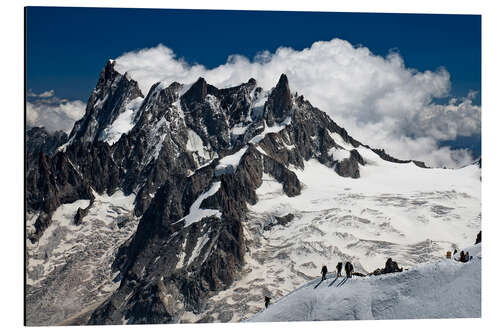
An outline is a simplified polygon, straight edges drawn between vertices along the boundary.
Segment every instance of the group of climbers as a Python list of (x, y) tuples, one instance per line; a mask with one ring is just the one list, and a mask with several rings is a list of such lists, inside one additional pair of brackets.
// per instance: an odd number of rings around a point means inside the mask
[[(352, 264), (349, 261), (345, 263), (344, 267), (346, 274), (347, 278), (352, 278), (353, 272), (354, 269)], [(328, 271), (326, 265), (323, 265), (321, 272), (322, 276), (321, 281), (325, 280), (326, 279), (326, 275)], [(343, 264), (342, 262), (339, 262), (336, 267), (337, 273), (337, 277), (341, 277), (342, 268)]]
[(388, 258), (385, 264), (385, 267), (381, 269), (379, 268), (372, 272), (367, 275), (377, 275), (393, 273), (398, 272), (402, 272), (403, 268), (398, 266), (397, 262), (393, 260), (391, 259), (393, 258)]
[[(456, 249), (454, 249), (453, 254), (453, 256), (455, 260), (460, 262), (465, 263), (472, 259), (472, 256), (470, 256), (468, 251), (466, 252), (462, 250), (457, 258), (454, 256), (457, 254), (458, 250)], [(476, 245), (480, 243), (481, 243), (481, 232), (480, 230), (476, 237), (475, 244)], [(450, 259), (452, 258), (451, 251), (446, 252), (446, 256), (449, 260)]]
[[(344, 268), (346, 273), (346, 278), (352, 278), (353, 275), (364, 276), (363, 274), (359, 273), (354, 273), (354, 268), (352, 264), (348, 261), (344, 264)], [(328, 272), (327, 266), (323, 264), (321, 271), (321, 281), (325, 280)], [(342, 268), (343, 264), (342, 262), (339, 262), (336, 267), (337, 271), (337, 277), (341, 277)], [(270, 302), (270, 297), (266, 296), (264, 298), (265, 307), (267, 308), (269, 306)]]
[[(367, 275), (376, 275), (387, 274), (391, 273), (402, 272), (403, 268), (398, 266), (397, 262), (391, 259), (393, 258), (388, 258), (385, 264), (385, 267), (381, 269), (379, 268)], [(352, 264), (349, 261), (345, 263), (344, 267), (346, 274), (346, 278), (352, 278), (353, 275), (360, 276), (365, 276), (364, 274), (355, 272)], [(464, 263), (472, 259), (468, 252), (461, 251), (459, 259), (454, 259)], [(339, 261), (336, 266), (337, 274), (337, 278), (342, 276), (341, 272), (342, 272), (343, 263)], [(326, 265), (323, 265), (321, 271), (321, 281), (325, 280), (328, 272)], [(477, 235), (475, 244), (481, 243), (481, 230)], [(267, 308), (270, 303), (270, 298), (267, 296), (265, 296), (265, 307)], [(447, 251), (447, 258), (451, 258), (451, 251)], [(456, 248), (453, 253), (454, 256), (458, 251)]]
[(464, 263), (468, 262), (468, 261), (473, 258), (469, 255), (469, 252), (460, 251), (460, 257), (457, 259), (454, 260)]

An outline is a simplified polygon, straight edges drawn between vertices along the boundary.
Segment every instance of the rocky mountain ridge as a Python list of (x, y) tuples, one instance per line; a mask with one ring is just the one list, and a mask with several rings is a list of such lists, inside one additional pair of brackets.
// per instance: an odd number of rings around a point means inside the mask
[(276, 86), (265, 92), (254, 79), (235, 87), (219, 89), (200, 78), (192, 85), (155, 83), (144, 98), (137, 84), (127, 73), (121, 74), (114, 69), (114, 61), (109, 61), (101, 72), (99, 80), (88, 101), (85, 115), (76, 123), (66, 142), (57, 149), (38, 149), (28, 156), (27, 187), (27, 212), (38, 214), (29, 238), (32, 243), (37, 243), (50, 225), (53, 214), (61, 205), (79, 200), (89, 200), (89, 206), (78, 211), (75, 223), (85, 223), (85, 212), (93, 205), (96, 193), (111, 195), (117, 191), (135, 195), (134, 213), (140, 220), (136, 232), (117, 252), (112, 268), (119, 273), (120, 285), (90, 316), (89, 324), (160, 323), (176, 322), (185, 311), (200, 312), (206, 298), (228, 287), (239, 275), (245, 263), (246, 242), (242, 224), (246, 217), (247, 207), (259, 201), (256, 192), (268, 174), (280, 183), (285, 194), (290, 197), (299, 196), (303, 187), (293, 168), (304, 168), (304, 162), (313, 159), (330, 168), (343, 177), (360, 178), (360, 168), (370, 162), (358, 152), (358, 147), (367, 148), (384, 160), (395, 163), (413, 163), (424, 168), (424, 163), (394, 159), (382, 150), (372, 149), (356, 140), (324, 113), (310, 104), (304, 97), (291, 93), (286, 75), (281, 75)]

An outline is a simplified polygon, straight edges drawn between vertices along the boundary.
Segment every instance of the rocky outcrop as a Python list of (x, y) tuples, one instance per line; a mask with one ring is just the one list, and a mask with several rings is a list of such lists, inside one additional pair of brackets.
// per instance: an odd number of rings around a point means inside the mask
[(56, 208), (63, 204), (73, 202), (80, 199), (93, 199), (92, 191), (89, 183), (74, 166), (65, 153), (58, 153), (51, 157), (42, 152), (28, 160), (26, 179), (26, 209), (29, 211), (39, 211), (41, 212), (35, 223), (35, 233), (28, 235), (29, 239), (33, 242), (39, 238), (50, 224), (52, 215)]
[(278, 225), (285, 226), (290, 222), (293, 220), (294, 216), (293, 214), (286, 214), (288, 215), (280, 216), (274, 216), (272, 221), (271, 222), (271, 223), (266, 224), (263, 229), (267, 231), (267, 230), (271, 230), (274, 227)]
[(229, 123), (228, 116), (221, 107), (219, 95), (220, 91), (216, 88), (207, 84), (203, 78), (199, 78), (180, 99), (181, 105), (184, 110), (189, 110), (185, 115), (185, 122), (187, 127), (193, 130), (196, 134), (202, 138), (203, 144), (209, 146), (212, 150), (219, 151), (231, 148), (231, 139), (229, 131)]
[(279, 182), (283, 184), (283, 192), (289, 196), (296, 196), (300, 194), (301, 187), (300, 182), (298, 178), (295, 173), (289, 170), (284, 164), (280, 163), (274, 159), (267, 157), (269, 156), (263, 155), (263, 171), (271, 175)]
[(97, 141), (102, 137), (104, 130), (114, 122), (121, 113), (125, 111), (128, 103), (139, 97), (144, 97), (139, 88), (138, 83), (130, 78), (127, 74), (122, 75), (114, 69), (114, 61), (110, 60), (101, 72), (96, 88), (92, 92), (87, 104), (85, 114), (82, 119), (76, 122), (74, 127), (70, 134), (69, 139), (73, 142), (93, 142)]
[(272, 91), (265, 105), (264, 110), (264, 115), (266, 122), (267, 126), (272, 126), (276, 123), (280, 123), (284, 121), (287, 117), (291, 116), (292, 104), (292, 96), (289, 87), (288, 80), (285, 74), (281, 74), (280, 78), (276, 87)]
[(68, 137), (67, 134), (62, 131), (57, 131), (50, 133), (43, 127), (32, 127), (26, 131), (26, 151), (27, 155), (37, 155), (41, 152), (50, 155), (55, 152), (57, 148), (66, 142)]
[(412, 162), (417, 166), (423, 168), (428, 168), (425, 164), (425, 163), (421, 161), (411, 160), (401, 160), (393, 157), (387, 154), (384, 149), (373, 149), (368, 146), (365, 147), (369, 148), (378, 155), (378, 156), (387, 161), (395, 163), (408, 163)]
[(99, 193), (106, 193), (111, 194), (115, 192), (120, 186), (122, 170), (115, 162), (112, 156), (112, 148), (107, 144), (100, 141), (95, 143), (85, 143), (70, 145), (63, 154), (70, 160), (72, 164), (79, 173), (93, 189)]
[(350, 151), (350, 157), (342, 160), (336, 163), (334, 168), (337, 173), (341, 176), (345, 177), (358, 178), (360, 177), (359, 164), (364, 165), (365, 163), (363, 159), (357, 150), (354, 149)]
[(90, 204), (85, 208), (78, 208), (76, 213), (74, 217), (74, 224), (77, 225), (77, 226), (82, 224), (83, 220), (84, 217), (87, 216), (88, 213), (93, 204), (93, 198), (90, 202)]
[[(191, 176), (171, 179), (157, 192), (151, 204), (143, 216), (133, 239), (121, 249), (115, 264), (115, 269), (120, 270), (123, 277), (120, 289), (129, 290), (135, 296), (124, 298), (128, 294), (120, 290), (93, 313), (90, 324), (109, 323), (119, 323), (122, 319), (132, 323), (164, 323), (175, 322), (184, 310), (197, 312), (202, 309), (205, 299), (209, 294), (223, 289), (230, 285), (237, 276), (244, 263), (245, 244), (242, 222), (245, 216), (247, 203), (256, 203), (257, 199), (255, 191), (261, 184), (263, 173), (270, 173), (283, 184), (284, 192), (291, 196), (300, 193), (300, 183), (294, 173), (286, 168), (283, 164), (258, 151), (254, 145), (250, 145), (240, 161), (234, 173), (225, 173), (217, 176), (214, 172), (214, 166), (208, 166), (199, 170)], [(199, 209), (220, 211), (220, 216), (213, 215), (192, 223), (186, 217), (190, 213), (194, 201), (209, 190), (215, 184), (219, 184), (217, 192), (201, 201)], [(150, 316), (142, 309), (156, 309)], [(282, 218), (284, 223), (291, 218), (287, 216)], [(153, 293), (162, 295), (158, 297), (150, 297)], [(140, 298), (141, 310), (138, 310), (138, 302)], [(125, 304), (118, 308), (112, 304)]]

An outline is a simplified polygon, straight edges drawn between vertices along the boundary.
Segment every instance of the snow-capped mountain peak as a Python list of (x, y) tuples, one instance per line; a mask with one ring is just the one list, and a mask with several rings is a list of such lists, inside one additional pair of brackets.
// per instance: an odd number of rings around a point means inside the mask
[[(220, 89), (200, 78), (192, 84), (158, 82), (152, 86), (144, 98), (132, 76), (116, 72), (113, 61), (108, 61), (90, 97), (85, 115), (76, 123), (63, 149), (47, 154), (43, 150), (29, 156), (27, 179), (28, 236), (32, 243), (28, 256), (28, 277), (37, 283), (31, 286), (28, 302), (33, 308), (46, 304), (36, 296), (51, 290), (61, 292), (59, 284), (52, 283), (54, 261), (50, 258), (68, 250), (61, 236), (68, 227), (82, 237), (91, 237), (91, 233), (78, 231), (92, 224), (102, 233), (104, 219), (111, 239), (121, 242), (105, 248), (111, 258), (101, 274), (114, 277), (101, 279), (107, 288), (85, 287), (86, 299), (100, 299), (85, 319), (90, 323), (168, 323), (189, 320), (216, 320), (224, 312), (229, 321), (246, 317), (243, 308), (229, 310), (228, 292), (249, 301), (247, 315), (256, 312), (255, 298), (264, 290), (280, 297), (313, 276), (320, 261), (348, 259), (366, 272), (387, 253), (408, 265), (432, 259), (445, 248), (468, 240), (467, 236), (480, 228), (480, 170), (475, 165), (458, 170), (426, 169), (423, 164), (400, 160), (356, 140), (341, 126), (298, 94), (292, 95), (286, 75), (282, 74), (275, 87), (265, 92), (253, 78), (235, 87)], [(48, 317), (32, 319), (37, 323), (54, 323), (62, 319), (56, 314), (63, 303), (55, 301)], [(117, 211), (117, 215), (103, 213), (101, 209)], [(97, 243), (81, 239), (84, 247)], [(120, 211), (129, 217), (119, 222)], [(116, 198), (127, 204), (112, 205)], [(77, 313), (91, 304), (80, 304)], [(430, 229), (437, 238), (431, 241)], [(47, 258), (39, 255), (47, 250)]]

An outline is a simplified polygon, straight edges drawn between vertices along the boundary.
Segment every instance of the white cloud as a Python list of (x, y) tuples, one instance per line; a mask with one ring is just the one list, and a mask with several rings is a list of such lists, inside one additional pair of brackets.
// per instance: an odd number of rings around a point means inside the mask
[(45, 98), (53, 97), (55, 92), (54, 90), (51, 90), (43, 92), (39, 94), (34, 93), (31, 89), (30, 89), (27, 94), (28, 97), (32, 97)]
[(300, 51), (284, 47), (273, 53), (266, 51), (259, 53), (251, 60), (239, 55), (230, 56), (225, 64), (209, 70), (200, 64), (191, 65), (176, 56), (172, 50), (160, 44), (156, 47), (126, 53), (116, 59), (116, 69), (122, 73), (127, 72), (137, 81), (145, 94), (151, 85), (159, 81), (189, 83), (193, 82), (200, 76), (219, 88), (240, 84), (253, 76), (264, 89), (270, 89), (276, 84), (281, 73), (286, 73), (292, 89), (305, 96), (314, 105), (328, 113), (339, 125), (343, 126), (356, 138), (372, 146), (384, 148), (398, 158), (420, 159), (432, 165), (456, 166), (470, 160), (466, 152), (438, 148), (438, 140), (453, 139), (458, 135), (480, 134), (481, 107), (472, 104), (473, 92), (459, 101), (452, 99), (446, 104), (437, 104), (434, 99), (448, 96), (451, 85), (449, 73), (443, 68), (421, 72), (405, 67), (402, 57), (397, 53), (392, 51), (385, 57), (373, 55), (367, 47), (355, 47), (345, 40), (334, 39), (314, 43), (311, 47)]
[[(45, 127), (50, 132), (61, 130), (70, 133), (75, 121), (80, 119), (85, 114), (85, 103), (78, 100), (70, 101), (53, 97), (49, 103), (45, 100), (28, 101), (26, 104), (26, 119), (28, 127)], [(53, 90), (51, 95), (42, 97), (49, 97), (53, 96)]]
[(46, 91), (38, 95), (41, 98), (46, 98), (54, 96), (54, 90), (49, 90), (51, 91)]

